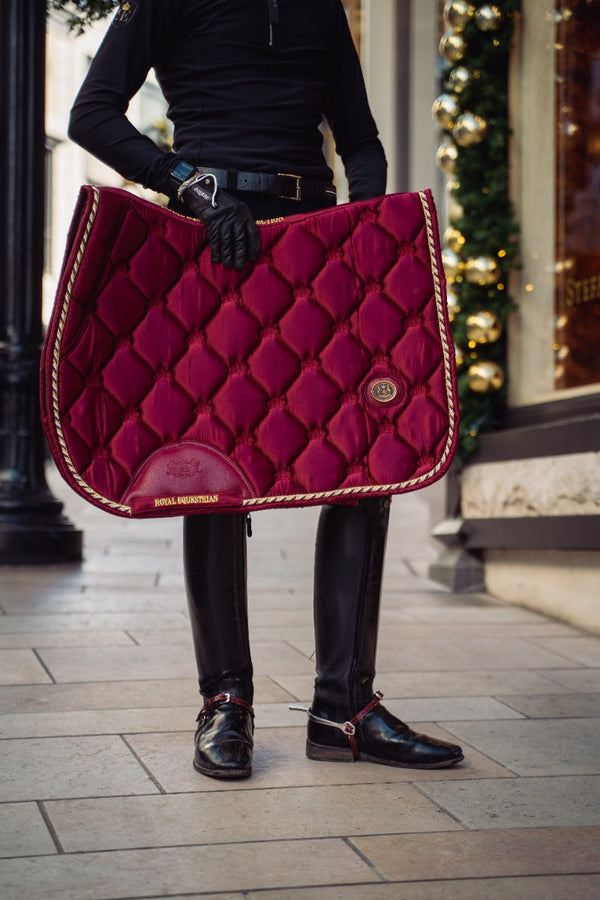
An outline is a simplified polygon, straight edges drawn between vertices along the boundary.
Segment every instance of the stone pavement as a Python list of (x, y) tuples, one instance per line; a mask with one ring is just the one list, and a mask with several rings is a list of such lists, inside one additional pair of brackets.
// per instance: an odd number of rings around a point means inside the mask
[(373, 765), (311, 762), (304, 755), (305, 717), (288, 709), (289, 702), (310, 700), (312, 680), (311, 560), (317, 511), (258, 512), (250, 545), (250, 614), (257, 681), (255, 775), (247, 781), (221, 783), (196, 774), (191, 765), (193, 728), (198, 702), (183, 590), (179, 520), (132, 522), (109, 516), (76, 499), (51, 473), (52, 489), (66, 500), (68, 516), (86, 530), (84, 565), (0, 570), (0, 695), (1, 699), (0, 896), (5, 900), (115, 900), (119, 898), (220, 898), (224, 900), (445, 900), (600, 897), (600, 641), (566, 625), (480, 595), (453, 596), (426, 579), (427, 568), (438, 549), (428, 538), (432, 507), (440, 507), (440, 486), (394, 500), (384, 588), (377, 684), (391, 710), (426, 732), (461, 742), (467, 761), (456, 770), (414, 771)]

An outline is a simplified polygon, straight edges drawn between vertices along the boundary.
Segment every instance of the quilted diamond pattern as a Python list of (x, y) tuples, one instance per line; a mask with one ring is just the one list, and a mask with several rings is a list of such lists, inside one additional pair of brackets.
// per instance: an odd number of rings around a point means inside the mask
[(351, 502), (362, 494), (402, 492), (430, 483), (446, 472), (455, 447), (457, 406), (435, 211), (430, 193), (392, 195), (261, 225), (262, 253), (256, 265), (240, 272), (226, 270), (211, 261), (202, 225), (116, 189), (83, 187), (73, 220), (57, 297), (41, 363), (43, 421), (59, 470), (76, 490), (96, 505), (121, 515), (155, 515), (329, 502)]

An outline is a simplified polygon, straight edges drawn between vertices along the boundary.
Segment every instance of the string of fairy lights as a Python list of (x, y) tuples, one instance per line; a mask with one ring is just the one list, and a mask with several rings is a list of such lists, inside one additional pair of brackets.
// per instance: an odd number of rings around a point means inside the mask
[(508, 65), (516, 14), (521, 6), (519, 0), (477, 4), (461, 0), (448, 0), (443, 8), (445, 29), (439, 47), (443, 63), (443, 93), (433, 102), (432, 113), (441, 135), (435, 161), (446, 177), (447, 227), (443, 236), (443, 262), (448, 285), (448, 306), (456, 352), (461, 419), (458, 454), (465, 459), (476, 449), (480, 433), (498, 428), (506, 402), (506, 322), (514, 304), (507, 291), (509, 273), (517, 264), (517, 228), (509, 197), (508, 148), (510, 131), (508, 117)]

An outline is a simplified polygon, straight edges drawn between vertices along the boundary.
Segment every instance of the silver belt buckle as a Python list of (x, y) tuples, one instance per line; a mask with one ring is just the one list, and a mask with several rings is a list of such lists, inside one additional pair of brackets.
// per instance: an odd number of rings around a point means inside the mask
[(302, 176), (297, 175), (292, 173), (283, 173), (279, 172), (276, 174), (280, 177), (285, 177), (294, 178), (296, 181), (296, 191), (295, 196), (283, 195), (276, 195), (281, 199), (288, 199), (298, 201), (302, 201)]

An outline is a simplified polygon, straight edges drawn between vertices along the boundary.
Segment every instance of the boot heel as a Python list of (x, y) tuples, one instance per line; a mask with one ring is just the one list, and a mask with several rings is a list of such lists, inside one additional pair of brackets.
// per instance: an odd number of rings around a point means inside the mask
[(354, 762), (354, 757), (350, 748), (334, 747), (330, 747), (317, 744), (311, 741), (307, 740), (306, 745), (306, 756), (312, 760), (323, 761), (350, 762)]

